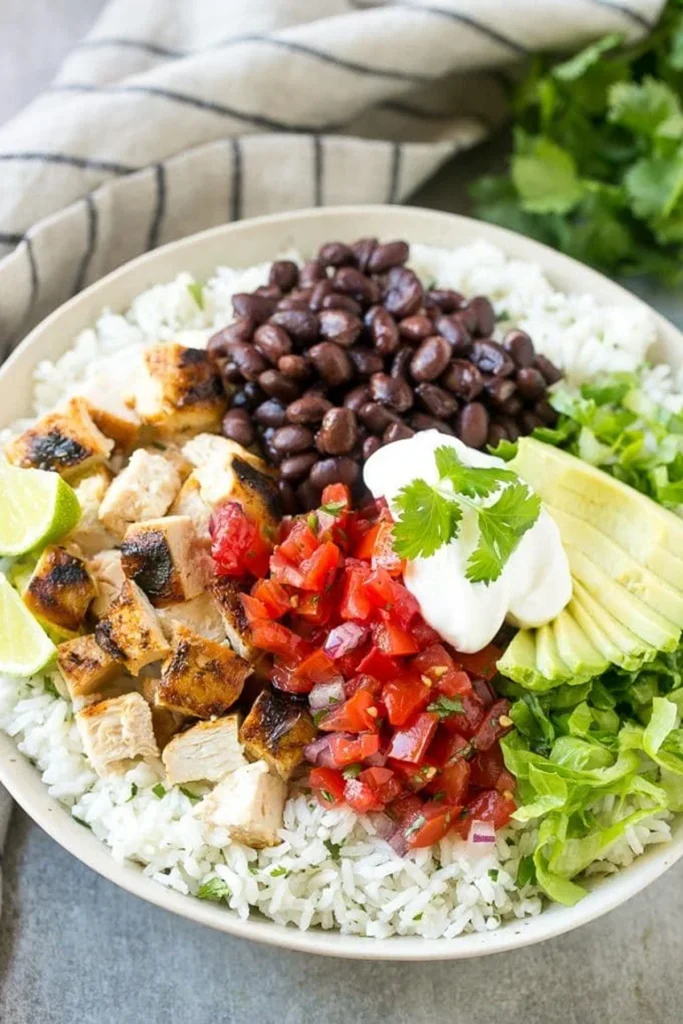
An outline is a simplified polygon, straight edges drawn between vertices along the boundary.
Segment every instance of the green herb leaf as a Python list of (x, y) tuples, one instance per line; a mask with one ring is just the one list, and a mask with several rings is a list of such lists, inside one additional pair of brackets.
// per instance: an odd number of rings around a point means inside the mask
[(231, 890), (225, 881), (218, 877), (214, 877), (201, 885), (196, 893), (197, 898), (216, 901), (227, 901), (231, 895)]
[(332, 516), (337, 517), (347, 510), (347, 506), (345, 502), (341, 501), (336, 502), (328, 502), (327, 504), (320, 506), (320, 510)]
[(478, 522), (480, 533), (479, 543), (469, 559), (466, 575), (471, 582), (482, 582), (488, 584), (499, 578), (506, 563), (524, 534), (532, 527), (539, 517), (541, 508), (540, 498), (519, 481), (507, 487), (493, 505), (479, 509)]
[(521, 858), (518, 865), (516, 880), (516, 884), (520, 889), (529, 884), (535, 882), (535, 868), (533, 856), (529, 855)]
[(400, 511), (400, 515), (393, 528), (393, 548), (401, 558), (412, 559), (419, 557), (429, 558), (439, 548), (457, 537), (462, 516), (461, 510), (457, 503), (442, 495), (434, 488), (421, 479), (417, 479), (401, 489), (395, 503)]
[(125, 802), (130, 802), (137, 794), (139, 789), (135, 781), (131, 785), (131, 789), (130, 794)]
[(337, 861), (340, 859), (340, 851), (343, 844), (339, 844), (335, 843), (331, 840), (328, 839), (323, 841), (324, 846), (326, 847), (329, 853), (332, 860)]
[(520, 197), (523, 208), (530, 213), (553, 214), (566, 214), (576, 206), (584, 194), (584, 188), (579, 178), (575, 161), (570, 152), (546, 138), (540, 136), (528, 141), (525, 153), (515, 156), (512, 161), (512, 178)]
[(270, 872), (270, 876), (274, 878), (279, 877), (286, 877), (288, 874), (288, 870), (283, 867), (273, 868)]
[(437, 701), (430, 703), (427, 707), (428, 712), (436, 714), (441, 718), (446, 718), (456, 714), (461, 714), (463, 711), (463, 702), (458, 698), (450, 698), (446, 696), (441, 696)]
[(192, 282), (187, 285), (187, 289), (195, 302), (199, 309), (204, 310), (204, 286), (198, 282)]
[(363, 767), (360, 763), (348, 765), (342, 772), (344, 778), (349, 779), (356, 779), (360, 773), (363, 769)]
[(193, 803), (197, 803), (201, 798), (194, 793), (186, 787), (181, 785), (179, 788), (182, 793)]
[(159, 799), (163, 798), (166, 793), (165, 787), (161, 783), (157, 783), (152, 789), (153, 794)]
[(512, 471), (495, 467), (468, 467), (459, 458), (455, 449), (449, 446), (442, 446), (435, 450), (435, 459), (440, 479), (450, 481), (456, 493), (471, 498), (481, 498), (489, 496), (498, 490), (505, 483), (517, 481), (519, 477)]

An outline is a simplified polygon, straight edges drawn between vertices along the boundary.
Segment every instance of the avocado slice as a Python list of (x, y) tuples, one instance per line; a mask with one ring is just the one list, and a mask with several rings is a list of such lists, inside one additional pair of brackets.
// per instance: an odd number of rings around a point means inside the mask
[(632, 671), (638, 668), (645, 662), (652, 660), (656, 654), (656, 649), (634, 634), (608, 612), (600, 604), (578, 581), (574, 580), (573, 596), (569, 607), (577, 623), (599, 652), (611, 662), (627, 670)]
[(526, 689), (536, 692), (543, 692), (559, 684), (545, 678), (539, 672), (536, 666), (536, 639), (534, 630), (521, 629), (510, 642), (496, 666), (501, 675), (518, 683)]
[[(563, 543), (577, 548), (612, 579), (675, 625), (679, 630), (683, 628), (683, 591), (675, 589), (637, 561), (631, 555), (593, 525), (579, 518), (570, 511), (558, 508), (555, 504), (550, 503), (545, 506), (559, 527)], [(683, 577), (680, 582), (683, 587)]]
[(569, 667), (565, 664), (560, 656), (555, 639), (552, 623), (547, 623), (536, 630), (536, 666), (540, 675), (555, 685), (571, 681), (572, 673)]
[(627, 485), (566, 452), (530, 438), (521, 438), (518, 443), (518, 453), (508, 466), (529, 483), (544, 501), (591, 524), (640, 563), (677, 590), (683, 590), (683, 520)]
[(572, 674), (571, 682), (576, 685), (604, 672), (608, 666), (609, 662), (594, 646), (572, 616), (569, 610), (565, 609), (551, 623), (559, 656)]

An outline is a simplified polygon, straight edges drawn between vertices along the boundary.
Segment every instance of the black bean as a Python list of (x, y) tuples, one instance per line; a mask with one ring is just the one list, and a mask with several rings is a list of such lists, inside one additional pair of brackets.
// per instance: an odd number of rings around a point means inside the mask
[(336, 292), (332, 292), (324, 297), (322, 305), (323, 309), (341, 309), (360, 317), (362, 314), (362, 307), (357, 301), (350, 296)]
[(523, 407), (523, 403), (521, 398), (518, 394), (514, 394), (499, 406), (503, 413), (509, 416), (516, 417), (521, 411)]
[(283, 453), (276, 450), (271, 444), (269, 440), (266, 440), (264, 435), (264, 441), (263, 448), (265, 457), (270, 464), (278, 467), (284, 457)]
[(471, 359), (483, 373), (488, 373), (498, 376), (508, 376), (515, 372), (515, 365), (513, 361), (500, 344), (490, 339), (476, 340), (472, 346)]
[(375, 248), (378, 244), (378, 238), (367, 237), (369, 238), (362, 238), (353, 243), (351, 247), (359, 270), (363, 273), (367, 272), (370, 260)]
[(318, 261), (325, 266), (337, 267), (355, 265), (356, 260), (352, 249), (346, 244), (339, 242), (330, 242), (323, 245), (318, 252)]
[(456, 433), (462, 442), (472, 448), (481, 448), (485, 443), (488, 435), (489, 421), (489, 416), (485, 407), (480, 402), (471, 402), (460, 410), (456, 423)]
[(477, 367), (469, 361), (464, 359), (453, 359), (441, 379), (441, 383), (452, 392), (467, 401), (471, 401), (482, 392), (484, 384), (483, 378)]
[(268, 319), (274, 312), (277, 304), (276, 300), (262, 296), (246, 293), (238, 293), (232, 296), (232, 305), (236, 317), (250, 317), (258, 324), (262, 323)]
[(295, 383), (289, 378), (285, 377), (280, 371), (273, 369), (269, 369), (261, 373), (258, 379), (261, 387), (265, 393), (271, 397), (276, 398), (284, 404), (290, 404), (299, 394), (299, 389)]
[(299, 507), (296, 494), (291, 484), (284, 480), (280, 479), (277, 484), (283, 513), (286, 515), (291, 515), (295, 514), (299, 511)]
[(535, 353), (531, 337), (524, 331), (517, 328), (506, 333), (502, 343), (505, 349), (513, 359), (516, 365), (521, 368), (529, 367), (533, 364)]
[(270, 443), (275, 450), (283, 454), (290, 455), (308, 450), (313, 446), (314, 438), (310, 430), (301, 425), (287, 424), (277, 429), (272, 436)]
[(260, 387), (255, 382), (246, 382), (242, 388), (233, 393), (230, 400), (230, 406), (233, 408), (243, 408), (250, 412), (255, 409), (264, 399), (264, 395)]
[(237, 368), (245, 379), (249, 381), (256, 381), (267, 367), (268, 364), (252, 345), (244, 342), (236, 342), (232, 344), (230, 351), (230, 360)]
[(309, 310), (309, 304), (305, 299), (293, 297), (289, 294), (279, 301), (276, 308), (276, 311), (302, 310), (307, 311)]
[(254, 412), (254, 419), (260, 426), (270, 428), (276, 428), (282, 425), (285, 421), (285, 407), (277, 399), (271, 398), (259, 405)]
[(251, 317), (241, 317), (231, 324), (212, 335), (207, 344), (207, 352), (211, 358), (224, 358), (229, 356), (230, 348), (235, 342), (246, 342), (250, 341), (257, 325), (255, 320)]
[(552, 385), (562, 378), (562, 371), (557, 368), (548, 358), (541, 354), (536, 354), (533, 365), (539, 370), (545, 379), (548, 385)]
[(276, 302), (280, 300), (283, 296), (280, 288), (275, 285), (270, 284), (265, 286), (261, 286), (255, 289), (252, 295), (274, 300)]
[(326, 309), (319, 314), (319, 330), (322, 337), (346, 348), (351, 346), (357, 339), (362, 329), (362, 323), (359, 318), (344, 310), (338, 309)]
[(321, 460), (313, 466), (309, 478), (312, 485), (320, 490), (330, 484), (340, 482), (352, 487), (359, 477), (360, 471), (358, 463), (353, 459), (347, 456), (337, 456)]
[(447, 340), (451, 345), (454, 355), (459, 356), (468, 354), (471, 348), (472, 340), (471, 335), (458, 314), (446, 316), (438, 316), (434, 322), (434, 326), (437, 332)]
[(322, 396), (308, 393), (300, 397), (289, 405), (286, 410), (287, 420), (292, 423), (300, 424), (320, 422), (328, 410), (332, 408), (332, 403)]
[(292, 342), (289, 336), (282, 328), (269, 322), (258, 327), (253, 336), (253, 344), (263, 357), (275, 365), (281, 357), (290, 353), (292, 349)]
[(382, 442), (380, 438), (376, 436), (367, 436), (362, 443), (362, 457), (365, 462), (382, 446)]
[(385, 373), (375, 373), (370, 379), (370, 383), (373, 399), (381, 404), (394, 408), (399, 412), (406, 412), (413, 404), (414, 400), (413, 391), (406, 381), (399, 377), (392, 377)]
[(445, 314), (450, 314), (460, 309), (465, 303), (464, 296), (455, 290), (447, 289), (430, 289), (427, 293), (427, 298)]
[(503, 426), (510, 441), (515, 442), (522, 433), (515, 417), (504, 415), (498, 415), (496, 418), (496, 422)]
[(319, 506), (321, 497), (321, 488), (315, 486), (309, 478), (301, 483), (296, 489), (297, 503), (303, 511), (309, 511), (315, 509)]
[(366, 276), (354, 267), (344, 266), (337, 270), (333, 279), (334, 290), (349, 295), (361, 304), (370, 305), (377, 303), (380, 297), (380, 290), (377, 282)]
[(368, 384), (357, 386), (347, 393), (343, 401), (344, 407), (352, 410), (357, 413), (364, 405), (371, 401), (371, 390)]
[(401, 377), (407, 379), (409, 373), (410, 365), (414, 355), (414, 351), (412, 347), (408, 345), (404, 345), (396, 352), (391, 362), (390, 375), (393, 377)]
[(399, 333), (398, 328), (394, 320), (383, 306), (372, 306), (365, 315), (365, 325), (369, 327), (375, 348), (381, 356), (391, 355), (399, 347)]
[(362, 423), (371, 431), (376, 434), (381, 434), (386, 428), (389, 423), (398, 421), (398, 415), (376, 402), (369, 402), (358, 410), (358, 415)]
[(358, 346), (351, 349), (348, 354), (358, 376), (362, 378), (367, 378), (383, 369), (383, 360), (379, 354), (363, 347)]
[(427, 315), (418, 313), (401, 320), (398, 325), (398, 330), (401, 337), (413, 343), (417, 343), (434, 334), (434, 325), (431, 319)]
[(554, 426), (557, 421), (558, 415), (547, 400), (541, 399), (534, 404), (533, 409), (535, 413), (542, 421), (544, 425)]
[(532, 400), (540, 397), (545, 391), (547, 386), (546, 381), (541, 372), (532, 366), (528, 366), (519, 370), (514, 378), (518, 389), (523, 398), (527, 400)]
[(494, 329), (496, 320), (493, 307), (489, 299), (483, 296), (475, 296), (468, 302), (468, 307), (471, 312), (476, 318), (476, 333), (481, 337), (489, 337)]
[(438, 431), (449, 435), (453, 435), (454, 431), (450, 425), (443, 419), (424, 413), (417, 412), (413, 414), (410, 419), (410, 425), (416, 431), (420, 431), (434, 429)]
[(516, 390), (516, 386), (514, 381), (508, 378), (498, 377), (494, 377), (487, 383), (486, 388), (488, 394), (493, 404), (500, 406), (504, 406), (514, 395)]
[(320, 281), (327, 277), (326, 270), (323, 264), (319, 261), (315, 259), (304, 262), (299, 272), (299, 285), (304, 288), (313, 286)]
[(246, 409), (240, 408), (232, 408), (224, 416), (222, 422), (222, 433), (226, 437), (245, 447), (249, 447), (254, 441), (254, 429), (249, 414)]
[(317, 313), (324, 308), (324, 301), (332, 292), (332, 283), (328, 278), (317, 283), (313, 289), (309, 302), (310, 309)]
[(505, 427), (500, 423), (494, 421), (490, 423), (486, 441), (487, 446), (494, 448), (502, 441), (509, 439)]
[(378, 244), (373, 251), (368, 261), (368, 270), (370, 273), (377, 274), (383, 273), (394, 267), (405, 263), (409, 256), (409, 247), (406, 242), (399, 240), (386, 243)]
[(320, 375), (330, 387), (336, 387), (350, 380), (353, 375), (353, 366), (346, 351), (332, 342), (326, 341), (313, 346), (308, 352), (308, 356)]
[(227, 386), (226, 390), (230, 391), (231, 385), (242, 384), (244, 379), (240, 370), (233, 362), (226, 362), (221, 369), (221, 374), (223, 382)]
[(436, 385), (426, 382), (418, 385), (416, 389), (416, 394), (427, 411), (438, 418), (448, 419), (457, 412), (458, 405), (457, 401), (452, 394)]
[(269, 274), (269, 284), (276, 286), (283, 292), (291, 291), (297, 285), (299, 277), (299, 268), (295, 262), (287, 260), (281, 260), (273, 262)]
[(519, 422), (522, 428), (525, 433), (530, 433), (537, 428), (543, 425), (541, 418), (537, 414), (530, 410), (523, 410), (519, 417)]
[(345, 455), (353, 449), (357, 439), (357, 425), (355, 412), (348, 408), (333, 408), (326, 413), (315, 440), (316, 446), (321, 453), (332, 455)]
[(270, 322), (284, 329), (296, 342), (305, 345), (315, 341), (318, 335), (318, 318), (311, 310), (278, 310), (271, 316)]
[(277, 366), (279, 371), (286, 377), (296, 380), (303, 380), (310, 375), (310, 367), (305, 357), (301, 355), (289, 354), (281, 357), (278, 361)]
[(457, 312), (457, 317), (470, 334), (474, 335), (478, 333), (478, 320), (476, 308), (467, 303)]
[(284, 479), (290, 481), (299, 480), (308, 475), (312, 467), (318, 460), (318, 455), (314, 452), (306, 452), (294, 455), (284, 458), (280, 465), (280, 476)]
[(399, 319), (402, 319), (416, 313), (422, 304), (423, 292), (422, 284), (414, 273), (405, 267), (399, 266), (391, 269), (387, 276), (383, 299), (386, 310)]
[(451, 347), (446, 339), (438, 335), (433, 335), (423, 340), (414, 354), (410, 364), (410, 371), (414, 379), (418, 381), (432, 381), (441, 375), (448, 365), (452, 352)]
[(384, 444), (388, 444), (398, 440), (407, 439), (414, 436), (415, 431), (409, 427), (405, 422), (397, 422), (389, 425), (386, 429), (383, 435), (382, 440)]

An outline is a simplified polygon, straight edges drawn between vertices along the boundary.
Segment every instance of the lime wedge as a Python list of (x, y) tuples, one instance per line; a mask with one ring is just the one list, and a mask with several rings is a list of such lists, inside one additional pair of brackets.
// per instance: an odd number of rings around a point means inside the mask
[(0, 573), (0, 672), (17, 676), (31, 676), (43, 669), (53, 660), (57, 649), (23, 603), (19, 595), (12, 587), (4, 575)]
[(0, 555), (15, 556), (55, 541), (73, 529), (78, 523), (81, 512), (77, 497), (72, 489), (57, 473), (40, 470), (17, 468), (3, 463), (0, 467)]

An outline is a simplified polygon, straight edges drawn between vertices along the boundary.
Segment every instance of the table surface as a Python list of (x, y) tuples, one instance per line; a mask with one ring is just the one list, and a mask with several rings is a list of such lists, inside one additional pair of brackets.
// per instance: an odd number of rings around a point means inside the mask
[[(495, 1024), (523, 1019), (529, 1024), (611, 1024), (668, 1024), (681, 1019), (683, 977), (678, 960), (683, 941), (683, 862), (629, 903), (591, 925), (540, 946), (472, 961), (407, 965), (330, 960), (261, 947), (214, 932), (152, 907), (110, 884), (68, 855), (16, 808), (4, 855), (4, 905), (0, 927), (0, 1020), (9, 1024), (136, 1024), (160, 1021), (176, 1024), (213, 1022), (287, 1024), (301, 1021), (340, 1024), (391, 1020), (393, 1024), (431, 1024), (445, 1017), (455, 1024)], [(0, 0), (0, 123), (14, 114), (49, 80), (67, 48), (88, 29), (103, 3), (97, 0)], [(444, 169), (415, 199), (424, 206), (466, 211), (465, 182), (501, 162), (502, 144), (489, 143)], [(668, 316), (683, 325), (683, 296), (638, 289)]]

